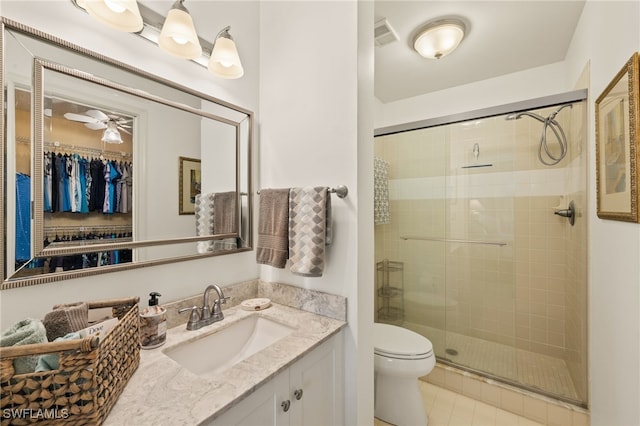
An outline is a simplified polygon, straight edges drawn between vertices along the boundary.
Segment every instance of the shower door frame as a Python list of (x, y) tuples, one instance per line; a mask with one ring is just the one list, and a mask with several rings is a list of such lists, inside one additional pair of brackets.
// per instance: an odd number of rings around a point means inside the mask
[[(583, 102), (588, 101), (588, 89), (580, 89), (573, 91), (501, 105), (460, 113), (394, 125), (375, 129), (374, 137), (391, 135), (399, 133), (440, 126), (487, 118), (509, 114), (546, 108), (564, 104)], [(586, 407), (589, 395), (585, 395), (585, 401), (578, 401), (545, 391), (541, 389), (532, 389), (520, 382), (462, 365), (447, 359), (438, 357), (438, 361), (444, 364), (501, 382), (529, 390), (533, 390), (538, 393), (552, 398), (565, 401), (575, 405)]]

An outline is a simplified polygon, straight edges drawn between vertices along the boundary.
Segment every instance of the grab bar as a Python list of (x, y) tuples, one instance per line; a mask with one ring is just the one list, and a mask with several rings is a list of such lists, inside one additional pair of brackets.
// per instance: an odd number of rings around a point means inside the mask
[(422, 240), (426, 241), (449, 242), (462, 243), (487, 245), (504, 246), (509, 245), (505, 242), (496, 242), (477, 240), (467, 240), (459, 239), (441, 238), (431, 237), (409, 236), (401, 236), (400, 238), (404, 240)]

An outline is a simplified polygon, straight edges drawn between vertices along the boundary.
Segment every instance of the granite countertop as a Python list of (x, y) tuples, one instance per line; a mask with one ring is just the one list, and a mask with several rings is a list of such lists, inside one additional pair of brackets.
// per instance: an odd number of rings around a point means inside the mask
[[(224, 320), (190, 332), (184, 324), (167, 330), (167, 342), (159, 348), (141, 351), (141, 358), (139, 367), (130, 380), (106, 420), (104, 425), (144, 425), (173, 424), (194, 425), (221, 415), (269, 380), (331, 336), (337, 333), (346, 325), (344, 321), (283, 305), (275, 303), (267, 309), (255, 312), (242, 310), (239, 305), (226, 310)], [(258, 315), (295, 328), (294, 332), (261, 351), (220, 373), (197, 375), (184, 368), (162, 352), (166, 349), (223, 328), (250, 315)]]

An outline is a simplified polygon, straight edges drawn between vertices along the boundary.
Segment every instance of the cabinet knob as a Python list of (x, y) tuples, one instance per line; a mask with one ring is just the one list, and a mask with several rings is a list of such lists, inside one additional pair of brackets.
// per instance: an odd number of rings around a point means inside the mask
[(303, 394), (303, 390), (301, 389), (297, 389), (294, 391), (294, 395), (296, 399), (296, 400), (300, 400), (302, 398)]
[(287, 412), (289, 410), (290, 406), (290, 400), (286, 400), (281, 403), (281, 407), (282, 407), (284, 412)]

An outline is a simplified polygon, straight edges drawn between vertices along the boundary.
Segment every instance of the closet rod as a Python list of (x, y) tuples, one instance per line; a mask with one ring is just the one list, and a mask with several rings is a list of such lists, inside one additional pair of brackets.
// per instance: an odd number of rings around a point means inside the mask
[[(347, 197), (348, 193), (348, 189), (347, 186), (343, 185), (338, 185), (337, 187), (333, 188), (329, 187), (328, 190), (329, 193), (336, 193), (336, 194), (339, 198), (343, 198)], [(260, 194), (260, 190), (258, 190), (257, 192), (258, 196)]]
[(88, 225), (82, 226), (72, 225), (46, 226), (44, 229), (45, 232), (66, 231), (77, 231), (81, 232), (88, 231), (100, 230), (113, 231), (128, 231), (132, 230), (132, 225), (126, 225), (122, 224), (120, 225)]
[[(60, 148), (72, 151), (80, 151), (93, 154), (99, 154), (106, 155), (112, 157), (132, 157), (132, 154), (124, 151), (114, 151), (104, 150), (97, 148), (92, 148), (88, 147), (65, 144), (61, 143), (57, 141), (45, 141), (44, 145), (46, 149), (47, 148)], [(31, 144), (31, 139), (26, 137), (20, 136), (16, 136), (15, 140), (19, 143), (26, 144)]]
[(99, 155), (103, 155), (111, 157), (118, 157), (129, 158), (133, 155), (124, 151), (111, 151), (88, 147), (65, 144), (56, 141), (54, 142), (45, 142), (45, 148), (64, 149), (62, 150), (76, 151), (80, 153), (94, 154)]

